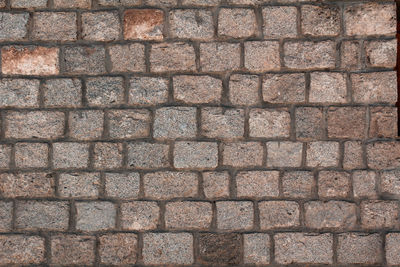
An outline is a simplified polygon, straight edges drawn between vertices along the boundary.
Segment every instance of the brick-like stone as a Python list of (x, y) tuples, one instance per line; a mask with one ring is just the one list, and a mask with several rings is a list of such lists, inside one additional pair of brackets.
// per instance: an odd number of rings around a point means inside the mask
[(357, 69), (359, 68), (360, 60), (360, 46), (359, 41), (343, 41), (341, 44), (341, 67), (347, 69)]
[(82, 9), (91, 7), (91, 1), (89, 0), (53, 0), (53, 4), (55, 8), (73, 8), (71, 9), (78, 8), (82, 8)]
[[(376, 185), (377, 176), (375, 172), (371, 171), (356, 171), (352, 173), (353, 190), (353, 194), (355, 198), (362, 198), (373, 199), (377, 198)], [(386, 178), (382, 178), (383, 181)]]
[(197, 130), (196, 117), (196, 108), (192, 107), (163, 107), (165, 108), (160, 108), (155, 111), (154, 119), (153, 132), (153, 137), (157, 139), (164, 139), (187, 138), (192, 138), (196, 137)]
[(360, 141), (348, 141), (344, 143), (343, 169), (359, 169), (364, 167), (363, 153), (362, 142)]
[(44, 168), (48, 166), (49, 149), (48, 144), (44, 143), (17, 143), (15, 146), (15, 161), (16, 167), (25, 168)]
[(230, 43), (217, 42), (213, 43), (200, 43), (200, 64), (202, 71), (232, 71), (240, 68), (240, 55), (241, 51), (239, 43)]
[(305, 102), (305, 75), (302, 73), (294, 73), (292, 74), (267, 74), (263, 76), (262, 90), (263, 100), (267, 102), (274, 103), (282, 103)]
[(164, 103), (168, 101), (168, 86), (169, 82), (166, 78), (156, 77), (133, 77), (130, 81), (128, 96), (129, 98), (128, 103), (135, 105), (153, 105), (160, 104)]
[(180, 201), (182, 202), (170, 202), (166, 204), (165, 219), (165, 224), (167, 228), (172, 229), (207, 229), (210, 227), (212, 219), (212, 204), (208, 202)]
[(158, 172), (145, 174), (143, 178), (144, 189), (144, 193), (146, 197), (154, 199), (167, 199), (179, 197), (192, 197), (197, 196), (198, 190), (198, 176), (196, 173), (188, 172), (175, 172), (167, 171), (165, 172)]
[(99, 247), (100, 262), (103, 264), (114, 265), (135, 264), (137, 259), (138, 245), (138, 238), (136, 234), (130, 233), (117, 233), (115, 234), (107, 234), (100, 236), (99, 241), (100, 242)]
[(293, 198), (307, 198), (312, 197), (315, 186), (315, 180), (312, 173), (308, 171), (291, 171), (289, 172), (285, 172), (282, 178), (282, 184), (283, 196)]
[(394, 104), (397, 100), (397, 89), (396, 72), (373, 72), (371, 73), (359, 73), (351, 74), (352, 87), (353, 93), (353, 98), (355, 102), (360, 103), (378, 103), (385, 102)]
[(119, 139), (130, 138), (137, 138), (148, 137), (150, 133), (150, 111), (143, 109), (135, 109), (129, 110), (123, 109), (125, 110), (113, 110), (109, 111), (108, 115), (109, 121), (109, 132), (111, 138)]
[(264, 150), (262, 144), (258, 142), (236, 142), (234, 143), (225, 143), (223, 147), (223, 165), (238, 167), (258, 166), (262, 166)]
[(10, 46), (1, 48), (2, 63), (1, 67), (2, 69), (2, 73), (8, 75), (40, 75), (44, 76), (51, 75), (55, 75), (59, 74), (59, 48), (54, 47), (32, 46)]
[(122, 77), (96, 77), (92, 78), (88, 78), (86, 85), (86, 96), (89, 106), (106, 106), (117, 105), (121, 104), (124, 100), (124, 96), (123, 79)]
[(0, 40), (5, 41), (19, 40), (23, 40), (27, 35), (28, 28), (27, 27), (28, 25), (29, 13), (19, 13), (15, 14), (2, 12), (0, 15)]
[(299, 142), (269, 142), (266, 144), (267, 148), (267, 167), (300, 167), (302, 162), (302, 158), (303, 144)]
[(19, 107), (17, 108), (26, 107), (38, 107), (39, 80), (15, 79), (0, 79), (0, 93), (2, 96), (0, 99), (0, 107)]
[(119, 39), (120, 30), (120, 26), (119, 17), (117, 12), (107, 11), (102, 12), (86, 12), (82, 14), (82, 37), (84, 40), (97, 41), (111, 41)]
[(169, 166), (169, 145), (165, 144), (152, 143), (142, 142), (137, 143), (130, 143), (128, 146), (128, 166), (130, 167), (143, 169), (160, 168)]
[(318, 178), (318, 193), (320, 197), (325, 198), (348, 198), (351, 192), (351, 187), (350, 174), (346, 172), (336, 171), (320, 171)]
[(307, 166), (312, 167), (336, 167), (339, 162), (339, 142), (319, 141), (316, 142), (311, 142), (307, 144), (306, 158)]
[(97, 45), (93, 45), (91, 46), (70, 46), (65, 48), (64, 53), (64, 63), (65, 67), (64, 72), (72, 74), (79, 74), (83, 73), (88, 74), (98, 74), (106, 72), (105, 65), (105, 51), (104, 47)]
[(303, 42), (295, 41), (291, 41), (284, 44), (284, 62), (286, 67), (294, 69), (300, 69), (319, 68), (323, 69), (328, 68), (335, 68), (335, 53), (336, 49), (334, 41), (322, 41), (316, 42), (307, 41)]
[(89, 145), (84, 143), (64, 142), (58, 143), (53, 143), (53, 162), (54, 168), (84, 168), (88, 166), (89, 160)]
[(400, 196), (400, 170), (393, 170), (389, 171), (386, 171), (381, 173), (380, 178), (380, 188), (381, 194), (387, 197), (388, 196), (394, 198), (396, 198)]
[(196, 169), (204, 169), (213, 168), (217, 167), (218, 163), (218, 147), (217, 143), (213, 142), (195, 142), (184, 141), (180, 142), (176, 142), (174, 148), (174, 167), (178, 169), (183, 169), (187, 168)]
[(90, 265), (94, 263), (95, 259), (95, 245), (96, 241), (94, 236), (76, 235), (56, 235), (51, 237), (50, 241), (51, 243), (51, 263), (58, 265), (76, 265), (80, 264), (85, 265)]
[(396, 168), (400, 167), (400, 142), (376, 142), (367, 144), (367, 162), (368, 166), (372, 169), (379, 169)]
[(182, 6), (183, 5), (193, 6), (191, 5), (199, 6), (213, 6), (218, 4), (219, 2), (219, 0), (183, 0), (182, 2)]
[(139, 173), (133, 172), (127, 173), (105, 173), (105, 193), (107, 197), (115, 198), (130, 199), (138, 198), (139, 194), (140, 178)]
[[(11, 230), (12, 226), (12, 217), (13, 203), (11, 202), (4, 201), (0, 201), (0, 232), (6, 232)], [(1, 251), (0, 253), (1, 255)]]
[(0, 169), (5, 169), (9, 168), (9, 166), (11, 158), (11, 146), (7, 145), (0, 145)]
[(73, 41), (77, 39), (77, 16), (75, 12), (37, 12), (33, 14), (33, 25), (32, 38), (36, 40), (59, 41)]
[(365, 44), (366, 56), (366, 62), (368, 66), (377, 67), (393, 68), (396, 66), (397, 40), (393, 39), (388, 41), (370, 41)]
[(0, 235), (0, 244), (3, 244), (0, 247), (0, 261), (2, 265), (17, 265), (38, 264), (43, 263), (45, 259), (45, 242), (44, 238), (39, 236), (11, 235)]
[(333, 103), (343, 103), (347, 102), (347, 92), (345, 75), (341, 73), (329, 72), (312, 72), (311, 75), (311, 79), (309, 100), (310, 102), (319, 103), (326, 103), (324, 102)]
[(367, 229), (398, 228), (399, 224), (399, 205), (397, 201), (389, 201), (377, 200), (375, 201), (363, 201), (360, 206), (361, 214), (361, 226)]
[(100, 182), (100, 177), (99, 173), (91, 173), (86, 172), (82, 173), (61, 173), (59, 176), (58, 189), (60, 197), (69, 198), (95, 198), (99, 196)]
[(38, 198), (53, 197), (55, 192), (54, 187), (55, 187), (55, 183), (53, 175), (40, 172), (35, 172), (33, 173), (4, 173), (0, 174), (0, 192), (3, 197), (10, 198), (23, 197)]
[(111, 72), (134, 72), (145, 71), (145, 58), (144, 51), (145, 49), (143, 44), (135, 43), (131, 44), (122, 45), (118, 44), (109, 47), (109, 53), (112, 67), (111, 68)]
[[(365, 3), (350, 5), (345, 8), (344, 13), (344, 26), (346, 35), (395, 35), (396, 31), (396, 12), (395, 3), (379, 4), (381, 3), (374, 3)], [(370, 27), (365, 27), (365, 25), (374, 25)]]
[(398, 265), (400, 264), (400, 234), (398, 233), (387, 233), (386, 236), (385, 249), (386, 261), (389, 266)]
[(33, 8), (45, 8), (47, 5), (47, 0), (11, 0), (11, 7), (14, 8), (28, 8), (26, 9)]
[(253, 222), (254, 212), (253, 203), (249, 201), (218, 201), (216, 203), (217, 215), (216, 213), (217, 219), (217, 228), (223, 230), (249, 230), (253, 228)]
[[(196, 69), (195, 58), (195, 54), (194, 47), (190, 44), (178, 42), (179, 43), (172, 43), (154, 44), (151, 46), (150, 57), (150, 65), (151, 71), (157, 72), (176, 71), (193, 71)], [(193, 77), (189, 78), (192, 79)]]
[(264, 37), (269, 38), (278, 38), (297, 37), (297, 8), (293, 6), (269, 6), (271, 7), (266, 7), (262, 9), (262, 14), (264, 23), (263, 28), (264, 26)]
[(159, 223), (159, 218), (160, 208), (156, 202), (146, 201), (135, 201), (131, 202), (126, 202), (121, 204), (121, 227), (126, 230), (147, 230), (156, 229)]
[(80, 140), (88, 140), (101, 138), (103, 132), (104, 120), (104, 115), (102, 111), (98, 110), (80, 110), (78, 111), (74, 111), (69, 113), (69, 128), (70, 132), (69, 134), (72, 138)]
[(361, 139), (365, 138), (366, 134), (366, 109), (363, 107), (332, 107), (328, 109), (328, 117), (327, 121), (328, 125), (328, 138), (342, 138)]
[(231, 103), (235, 105), (251, 105), (258, 104), (260, 100), (259, 97), (259, 80), (258, 76), (254, 75), (235, 74), (230, 76), (229, 85), (229, 98)]
[(44, 101), (44, 105), (47, 107), (77, 107), (81, 105), (82, 97), (82, 84), (80, 80), (76, 79), (53, 79), (49, 80), (46, 80), (43, 87)]
[[(177, 5), (178, 1), (179, 0), (143, 0), (145, 4), (152, 6), (172, 7)], [(127, 1), (131, 1), (133, 0), (129, 0)]]
[(275, 261), (280, 264), (306, 263), (313, 264), (333, 264), (333, 239), (332, 234), (327, 233), (323, 234), (311, 233), (279, 233), (274, 236), (275, 244)]
[(245, 115), (243, 109), (229, 109), (206, 107), (201, 110), (201, 134), (209, 138), (213, 138), (230, 139), (239, 138), (244, 136), (244, 127)]
[(250, 42), (245, 42), (244, 47), (244, 64), (247, 69), (251, 71), (256, 71), (261, 72), (263, 71), (280, 70), (279, 43), (276, 41), (252, 41)]
[(295, 113), (295, 119), (296, 137), (300, 140), (308, 141), (309, 140), (317, 140), (322, 139), (324, 133), (323, 128), (323, 112), (321, 108), (311, 107), (297, 107)]
[(111, 143), (104, 142), (100, 143), (96, 143), (94, 149), (94, 167), (98, 169), (107, 169), (118, 168), (122, 167), (123, 155), (122, 156), (123, 150), (122, 152), (123, 148), (121, 143)]
[(255, 11), (252, 9), (238, 8), (234, 9), (228, 8), (223, 8), (219, 11), (218, 18), (218, 36), (240, 38), (255, 36), (257, 34), (257, 24), (256, 20)]
[(244, 172), (239, 172), (236, 176), (236, 180), (237, 196), (240, 197), (262, 198), (265, 197), (278, 197), (279, 193), (279, 171), (246, 171)]
[(5, 135), (6, 138), (29, 138), (52, 139), (63, 136), (64, 132), (64, 113), (60, 112), (40, 111), (10, 111), (5, 114), (4, 122), (6, 126)]
[(389, 107), (370, 107), (370, 117), (369, 134), (368, 134), (370, 138), (385, 137), (389, 138), (397, 136), (398, 127), (397, 123), (398, 119), (397, 108)]
[(100, 0), (98, 1), (100, 6), (107, 6), (111, 7), (116, 6), (134, 6), (139, 5), (141, 1), (139, 0)]
[(228, 172), (226, 171), (222, 171), (224, 172), (203, 172), (202, 177), (203, 175), (203, 187), (204, 193), (206, 198), (210, 199), (219, 198), (224, 198), (229, 197), (229, 192), (230, 176)]
[(337, 36), (340, 32), (340, 8), (336, 5), (323, 5), (319, 6), (309, 5), (303, 5), (301, 8), (301, 26), (304, 34), (308, 35), (317, 36)]
[(194, 263), (193, 246), (193, 238), (192, 234), (188, 233), (145, 233), (143, 237), (143, 248), (142, 252), (143, 260), (144, 264), (149, 265), (157, 265), (161, 264), (172, 265), (188, 265)]
[(219, 103), (221, 99), (222, 93), (222, 81), (216, 78), (209, 76), (196, 76), (183, 75), (179, 76), (175, 76), (173, 79), (174, 89), (174, 97), (176, 101), (182, 102), (190, 104), (211, 103)]
[(296, 227), (300, 225), (300, 221), (299, 217), (300, 211), (299, 205), (293, 201), (261, 201), (258, 205), (260, 215), (260, 228), (264, 230), (281, 228), (285, 228)]
[(270, 261), (270, 238), (268, 234), (262, 233), (254, 233), (250, 234), (243, 234), (243, 247), (244, 251), (243, 254), (245, 264), (268, 264)]
[(116, 215), (116, 208), (113, 203), (109, 202), (101, 201), (96, 202), (80, 202), (76, 203), (76, 229), (84, 231), (92, 231), (112, 229), (115, 227)]
[(19, 201), (16, 203), (15, 214), (16, 218), (15, 225), (16, 228), (21, 230), (67, 230), (69, 221), (69, 205), (67, 202), (45, 201)]
[(287, 109), (281, 109), (253, 109), (250, 111), (249, 126), (249, 134), (251, 137), (274, 138), (285, 138), (289, 137), (290, 133), (290, 114)]
[(124, 12), (124, 38), (132, 40), (134, 39), (147, 40), (163, 40), (163, 33), (162, 35), (164, 20), (164, 13), (162, 10), (154, 9), (131, 9)]
[(169, 20), (171, 36), (173, 38), (196, 39), (205, 39), (207, 40), (212, 38), (214, 34), (213, 19), (211, 11), (198, 9), (176, 9), (169, 12)]
[(382, 263), (382, 251), (381, 253), (382, 242), (381, 237), (377, 234), (351, 233), (343, 233), (338, 236), (338, 240), (337, 257), (339, 263), (349, 264), (353, 263), (360, 264), (377, 264)]
[(220, 266), (221, 265), (238, 265), (241, 259), (242, 243), (242, 235), (235, 233), (218, 234), (208, 233), (201, 233), (199, 236), (199, 256), (201, 264), (212, 264)]
[(305, 203), (305, 225), (310, 228), (320, 229), (329, 228), (344, 230), (345, 229), (353, 229), (356, 225), (356, 206), (354, 203), (350, 203), (342, 201), (330, 201), (326, 202), (318, 201), (313, 201)]

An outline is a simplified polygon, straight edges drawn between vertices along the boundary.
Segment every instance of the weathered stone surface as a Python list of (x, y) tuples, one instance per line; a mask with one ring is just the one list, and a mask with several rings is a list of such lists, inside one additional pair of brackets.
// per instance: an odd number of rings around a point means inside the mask
[(104, 115), (102, 111), (98, 110), (84, 110), (80, 111), (74, 111), (69, 113), (69, 129), (70, 133), (69, 134), (71, 138), (82, 140), (86, 140), (97, 139), (101, 138), (103, 133), (104, 119)]
[(214, 78), (210, 76), (195, 76), (184, 75), (180, 76), (176, 76), (173, 78), (174, 90), (174, 96), (175, 100), (189, 104), (212, 103), (219, 103), (221, 98), (222, 90), (222, 81), (218, 79)]
[(387, 137), (389, 138), (397, 136), (397, 126), (398, 128), (397, 121), (398, 121), (397, 108), (387, 107), (370, 107), (370, 118), (369, 133), (369, 137), (373, 138), (376, 137)]
[(208, 202), (202, 202), (186, 201), (184, 202), (170, 202), (166, 204), (165, 219), (165, 224), (167, 228), (172, 229), (207, 229), (210, 227), (212, 219), (212, 204)]
[(295, 73), (293, 74), (267, 74), (263, 76), (262, 90), (263, 100), (267, 102), (274, 103), (282, 103), (305, 102), (305, 75), (302, 73)]
[(202, 71), (232, 71), (238, 69), (240, 65), (240, 44), (236, 43), (225, 43), (218, 42), (214, 43), (200, 43), (200, 64)]
[(323, 103), (327, 102), (330, 103), (343, 103), (347, 102), (347, 92), (345, 75), (341, 73), (329, 72), (312, 72), (311, 75), (311, 79), (309, 100), (310, 102)]
[(109, 106), (121, 104), (124, 100), (124, 96), (123, 81), (122, 77), (96, 77), (92, 78), (88, 78), (86, 85), (86, 97), (89, 105), (92, 106), (105, 106), (105, 105)]
[(60, 196), (66, 198), (94, 198), (98, 197), (99, 193), (100, 185), (100, 177), (99, 173), (89, 173), (86, 172), (82, 173), (63, 173), (59, 175), (59, 182), (58, 188)]
[(139, 190), (140, 178), (139, 173), (133, 172), (128, 173), (105, 173), (105, 193), (108, 197), (126, 199), (130, 199), (137, 198), (139, 194)]
[(251, 41), (249, 42), (245, 42), (244, 47), (245, 58), (244, 59), (246, 68), (251, 71), (255, 71), (259, 72), (266, 71), (279, 70), (280, 68), (279, 47), (279, 43), (276, 41)]
[(221, 198), (228, 197), (229, 195), (229, 191), (230, 177), (228, 172), (224, 171), (222, 172), (203, 172), (203, 188), (206, 199), (207, 198), (211, 199), (216, 198)]
[(262, 164), (264, 151), (262, 144), (258, 142), (238, 142), (234, 143), (225, 143), (223, 146), (223, 156), (222, 154), (223, 161), (223, 165), (238, 167), (255, 166), (261, 166)]
[(218, 147), (217, 143), (213, 142), (195, 142), (183, 141), (181, 142), (176, 142), (174, 148), (174, 155), (173, 153), (174, 161), (174, 167), (178, 169), (203, 169), (216, 168), (218, 164)]
[(243, 137), (244, 135), (245, 114), (243, 109), (231, 109), (215, 108), (207, 107), (202, 109), (201, 110), (201, 134), (209, 138), (233, 139)]
[(114, 45), (109, 47), (109, 51), (112, 68), (111, 66), (112, 72), (136, 72), (145, 70), (145, 54), (144, 56), (145, 50), (144, 45), (137, 43), (132, 44), (122, 45)]
[(116, 234), (107, 234), (103, 235), (99, 238), (100, 242), (99, 247), (99, 252), (102, 265), (103, 264), (121, 265), (126, 264), (135, 264), (137, 259), (138, 245), (138, 239), (136, 234), (128, 233), (118, 233)]
[(0, 145), (0, 168), (3, 169), (7, 169), (9, 166), (11, 158), (11, 146), (9, 145)]
[(355, 204), (342, 201), (330, 201), (326, 202), (318, 201), (313, 201), (305, 203), (305, 223), (307, 227), (318, 229), (331, 228), (338, 229), (336, 230), (353, 229), (356, 225), (356, 206)]
[(235, 233), (223, 234), (201, 233), (199, 236), (199, 253), (200, 263), (205, 264), (228, 265), (236, 265), (240, 263), (240, 258), (242, 247), (242, 238), (240, 234)]
[(205, 39), (211, 39), (214, 34), (213, 20), (211, 11), (204, 10), (198, 9), (176, 9), (169, 12), (169, 21), (170, 27), (171, 37), (176, 38)]
[(64, 53), (64, 73), (77, 74), (83, 73), (90, 74), (98, 74), (106, 72), (105, 65), (105, 51), (104, 47), (97, 45), (93, 45), (89, 46), (69, 46), (65, 48)]
[[(364, 198), (373, 199), (377, 198), (376, 186), (377, 182), (377, 176), (375, 172), (371, 171), (356, 171), (352, 173), (353, 189), (353, 193), (355, 198)], [(386, 184), (386, 177), (384, 176), (383, 175), (381, 184)], [(386, 187), (387, 186), (383, 185), (382, 188)], [(394, 184), (392, 188), (396, 188)], [(383, 192), (387, 190), (383, 189)]]
[(315, 181), (314, 177), (312, 173), (307, 171), (291, 171), (289, 172), (285, 172), (282, 178), (283, 195), (286, 197), (297, 198), (307, 198), (312, 197), (315, 186)]
[(335, 5), (324, 5), (320, 6), (308, 5), (303, 5), (301, 8), (301, 18), (302, 24), (301, 26), (304, 34), (308, 35), (317, 36), (337, 36), (340, 32), (340, 10), (339, 6)]
[(386, 171), (380, 174), (380, 187), (381, 193), (382, 195), (391, 197), (396, 198), (400, 196), (400, 170), (392, 170), (390, 171)]
[(80, 80), (76, 79), (52, 79), (45, 81), (43, 89), (44, 93), (44, 105), (48, 107), (76, 107), (81, 105), (82, 97), (82, 84)]
[(323, 126), (323, 111), (321, 108), (307, 107), (297, 107), (295, 113), (296, 137), (301, 140), (318, 140), (322, 139), (324, 133)]
[(164, 139), (187, 138), (192, 138), (196, 137), (197, 127), (196, 120), (196, 108), (190, 107), (163, 107), (165, 108), (160, 108), (155, 111), (154, 119), (153, 132), (153, 137), (157, 139)]
[(300, 212), (299, 206), (296, 202), (290, 201), (263, 201), (258, 204), (260, 215), (260, 228), (264, 230), (280, 228), (287, 228), (299, 226), (300, 224), (299, 216)]
[(95, 143), (93, 158), (94, 162), (94, 167), (98, 169), (107, 169), (120, 168), (122, 167), (123, 157), (123, 148), (121, 143), (117, 143), (97, 142), (99, 143)]
[(23, 13), (15, 14), (3, 12), (0, 15), (0, 40), (21, 40), (25, 38), (27, 36), (28, 28), (27, 29), (28, 24), (29, 14), (27, 13)]
[(0, 192), (3, 197), (15, 198), (18, 197), (27, 197), (33, 198), (54, 197), (54, 188), (55, 184), (53, 175), (40, 172), (34, 172), (32, 173), (4, 173), (0, 174)]
[(11, 0), (11, 7), (14, 8), (45, 8), (47, 5), (47, 0)]
[(367, 144), (367, 163), (369, 168), (376, 169), (383, 169), (396, 168), (400, 166), (400, 142), (375, 142)]
[(331, 41), (327, 41), (311, 42), (307, 41), (305, 42), (291, 41), (284, 44), (284, 63), (286, 67), (296, 69), (323, 68), (335, 68), (335, 43)]
[(276, 138), (282, 138), (289, 137), (290, 133), (290, 114), (287, 109), (252, 109), (250, 112), (249, 125), (250, 137)]
[(15, 146), (15, 163), (17, 167), (24, 168), (44, 168), (48, 166), (49, 149), (48, 144), (44, 143), (17, 143)]
[(325, 198), (348, 198), (351, 192), (351, 187), (350, 174), (346, 172), (336, 171), (320, 171), (318, 177), (318, 193), (320, 197)]
[(366, 61), (369, 66), (378, 67), (393, 68), (396, 66), (397, 44), (397, 39), (386, 41), (370, 41), (365, 44), (366, 56)]
[(160, 208), (156, 202), (144, 201), (134, 201), (132, 202), (126, 202), (121, 204), (121, 225), (123, 229), (128, 230), (146, 230), (157, 229), (159, 222), (159, 216)]
[(382, 262), (382, 256), (381, 251), (382, 241), (379, 235), (380, 234), (349, 233), (339, 234), (338, 241), (338, 262), (344, 264), (349, 264), (353, 263), (357, 264), (378, 264)]
[(0, 99), (0, 107), (19, 107), (17, 108), (26, 107), (38, 107), (39, 82), (39, 80), (17, 79), (0, 79), (0, 93), (2, 96)]
[(343, 41), (341, 44), (341, 67), (347, 69), (357, 69), (359, 68), (360, 60), (360, 46), (359, 41)]
[(94, 231), (111, 229), (115, 228), (116, 213), (116, 209), (114, 204), (110, 202), (99, 202), (80, 202), (75, 204), (77, 209), (76, 218), (76, 229), (84, 231)]
[(253, 203), (249, 201), (216, 201), (217, 215), (216, 213), (217, 219), (217, 228), (221, 230), (249, 230), (253, 228)]
[(399, 224), (399, 218), (398, 220), (399, 212), (399, 205), (397, 201), (390, 201), (376, 200), (374, 201), (363, 201), (360, 206), (361, 214), (361, 223), (362, 227), (367, 229), (398, 228)]
[(57, 265), (71, 265), (78, 264), (89, 265), (94, 263), (95, 259), (95, 253), (94, 251), (96, 239), (92, 236), (78, 235), (60, 235), (53, 235), (50, 240), (51, 246), (51, 263)]
[(275, 171), (247, 171), (243, 172), (239, 172), (236, 176), (236, 188), (238, 197), (254, 197), (258, 198), (267, 197), (277, 197), (279, 194), (279, 172)]
[(128, 146), (128, 166), (134, 168), (146, 169), (166, 167), (169, 166), (169, 145), (165, 144), (152, 143), (142, 142), (136, 143), (130, 143)]
[(90, 8), (91, 6), (91, 1), (89, 0), (53, 0), (54, 7), (57, 8)]
[[(12, 217), (13, 203), (9, 201), (0, 201), (0, 232), (6, 232), (11, 230), (12, 226)], [(0, 253), (1, 255), (1, 251)]]
[(361, 107), (340, 107), (336, 108), (332, 107), (328, 109), (328, 137), (333, 138), (342, 138), (361, 139), (365, 138), (366, 134), (366, 109)]
[(244, 256), (243, 255), (245, 264), (268, 264), (270, 261), (270, 238), (268, 234), (260, 233), (254, 233), (252, 234), (244, 234), (243, 237), (244, 246), (243, 244)]
[(306, 158), (307, 166), (312, 167), (334, 167), (338, 165), (339, 161), (339, 143), (330, 141), (331, 142), (321, 141), (313, 142), (307, 144)]
[(267, 167), (300, 167), (302, 162), (303, 143), (297, 142), (267, 142), (266, 146), (267, 148)]
[(394, 265), (399, 265), (400, 263), (400, 255), (399, 251), (400, 245), (400, 234), (398, 233), (388, 233), (386, 236), (385, 252), (387, 264), (391, 266)]
[(168, 101), (168, 84), (169, 84), (168, 80), (164, 78), (148, 77), (134, 77), (130, 79), (129, 96), (128, 103), (134, 105), (154, 105), (164, 103)]
[(97, 41), (110, 41), (119, 39), (120, 29), (119, 18), (117, 12), (86, 12), (82, 14), (82, 38), (86, 40)]
[(363, 153), (362, 142), (360, 141), (348, 141), (344, 143), (343, 169), (357, 169), (364, 168), (365, 165), (363, 157)]
[(154, 9), (131, 9), (124, 12), (124, 39), (157, 40), (163, 40), (163, 35), (162, 33), (163, 29), (164, 17), (164, 13), (162, 10)]
[(229, 85), (229, 98), (231, 103), (235, 105), (251, 105), (258, 104), (260, 100), (259, 95), (259, 80), (258, 76), (254, 75), (249, 75), (235, 74), (230, 76)]
[(352, 87), (353, 93), (353, 98), (355, 102), (360, 103), (368, 103), (368, 104), (385, 102), (390, 103), (395, 103), (397, 100), (397, 91), (396, 72), (373, 72), (371, 73), (359, 73), (351, 74)]
[(181, 42), (176, 43), (170, 43), (154, 44), (151, 46), (150, 57), (150, 67), (151, 71), (155, 72), (178, 71), (194, 71), (196, 67), (195, 58), (195, 54), (194, 47), (189, 44)]
[(110, 132), (110, 137), (115, 139), (119, 139), (148, 137), (150, 133), (150, 112), (145, 109), (133, 109), (129, 110), (125, 109), (123, 110), (112, 110), (108, 113)]
[(241, 8), (233, 9), (227, 8), (223, 8), (219, 11), (218, 18), (218, 35), (222, 36), (238, 38), (243, 38), (257, 35), (257, 24), (254, 9), (248, 9)]
[(45, 248), (45, 242), (43, 237), (38, 236), (34, 235), (30, 236), (20, 235), (0, 235), (0, 244), (3, 244), (0, 247), (0, 260), (1, 264), (8, 265), (16, 265), (39, 264), (44, 262)]
[(44, 40), (73, 41), (77, 39), (77, 26), (76, 22), (77, 18), (76, 13), (70, 12), (37, 12), (33, 14), (33, 30), (32, 35), (33, 39), (38, 40)]
[(264, 37), (269, 38), (280, 38), (297, 37), (297, 8), (293, 6), (271, 6), (269, 7), (264, 7), (262, 10), (262, 14), (264, 22)]
[(59, 169), (68, 168), (84, 168), (88, 166), (89, 162), (89, 145), (84, 143), (66, 142), (53, 143), (53, 162), (54, 168), (61, 168)]

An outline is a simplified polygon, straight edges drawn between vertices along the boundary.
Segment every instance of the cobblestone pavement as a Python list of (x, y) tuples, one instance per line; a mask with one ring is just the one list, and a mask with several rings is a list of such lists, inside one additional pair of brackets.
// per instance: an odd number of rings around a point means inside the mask
[(400, 172), (400, 142), (396, 140), (397, 131), (396, 32), (396, 7), (393, 1), (248, 0), (0, 0), (0, 41), (1, 57), (0, 104), (0, 266), (145, 266), (149, 265), (232, 266), (256, 265), (285, 266), (329, 265), (334, 266), (400, 266), (400, 226), (399, 222)]

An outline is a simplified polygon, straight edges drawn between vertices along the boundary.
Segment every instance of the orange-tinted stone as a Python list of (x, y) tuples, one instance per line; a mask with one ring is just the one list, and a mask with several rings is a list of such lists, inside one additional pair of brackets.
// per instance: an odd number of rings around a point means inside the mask
[(155, 9), (132, 9), (126, 11), (124, 15), (124, 39), (132, 39), (155, 40), (162, 40), (163, 38), (162, 30), (163, 28), (164, 15), (163, 11)]

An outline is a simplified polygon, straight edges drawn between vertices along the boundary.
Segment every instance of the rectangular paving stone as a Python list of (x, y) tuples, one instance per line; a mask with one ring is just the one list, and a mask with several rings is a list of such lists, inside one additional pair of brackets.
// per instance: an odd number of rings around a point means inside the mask
[(238, 172), (235, 179), (236, 181), (236, 185), (237, 197), (254, 197), (258, 198), (267, 197), (278, 197), (279, 193), (279, 171), (244, 171), (242, 172)]
[(51, 236), (50, 240), (51, 250), (51, 258), (50, 263), (57, 265), (75, 265), (79, 264), (88, 265), (93, 264), (95, 259), (95, 254), (94, 250), (96, 241), (94, 236), (82, 235), (59, 234)]
[(244, 246), (243, 244), (244, 264), (268, 264), (270, 261), (270, 238), (268, 234), (260, 233), (254, 233), (250, 234), (244, 234), (243, 237)]
[(105, 193), (108, 197), (124, 199), (130, 199), (138, 197), (139, 193), (140, 177), (139, 173), (133, 172), (127, 173), (105, 173)]
[(0, 232), (4, 232), (11, 231), (12, 227), (12, 221), (13, 203), (10, 201), (0, 201)]
[(99, 196), (100, 182), (100, 173), (93, 173), (83, 172), (81, 173), (63, 173), (59, 174), (58, 183), (58, 189), (60, 197), (67, 198), (95, 198)]
[(0, 174), (0, 192), (3, 197), (14, 198), (19, 197), (36, 198), (40, 198), (53, 197), (55, 193), (55, 188), (54, 190), (55, 183), (54, 178), (54, 174), (47, 173), (43, 172), (28, 172), (24, 173), (4, 173)]
[(382, 245), (382, 240), (379, 234), (348, 233), (338, 235), (338, 247), (337, 251), (338, 255), (338, 262), (344, 264), (380, 264), (382, 261), (381, 249), (380, 248)]
[(170, 202), (166, 204), (165, 217), (165, 224), (168, 229), (207, 229), (211, 226), (212, 216), (212, 204), (208, 202), (183, 201), (181, 202)]
[(0, 40), (4, 41), (5, 40), (14, 40), (12, 41), (23, 40), (27, 35), (28, 31), (28, 27), (29, 13), (17, 13), (17, 14), (2, 12), (0, 15)]
[(103, 264), (119, 265), (128, 264), (135, 264), (137, 259), (138, 245), (138, 238), (136, 234), (130, 233), (118, 233), (114, 234), (107, 234), (103, 235), (98, 239), (100, 239), (99, 252), (102, 265)]
[(110, 110), (107, 115), (109, 122), (109, 133), (110, 137), (114, 139), (137, 138), (147, 137), (150, 133), (150, 114), (149, 110), (145, 109), (124, 109), (122, 110)]
[(33, 14), (33, 25), (32, 38), (36, 40), (46, 40), (50, 41), (53, 40), (68, 41), (73, 41), (77, 39), (77, 14), (74, 12), (37, 12)]
[(0, 244), (3, 244), (0, 247), (0, 263), (3, 265), (17, 265), (38, 264), (43, 263), (45, 259), (45, 242), (44, 238), (36, 235), (17, 235), (0, 235)]
[(254, 207), (252, 202), (248, 201), (216, 201), (217, 217), (217, 228), (220, 230), (249, 230), (253, 228)]
[(213, 142), (195, 142), (184, 141), (180, 142), (176, 142), (174, 148), (174, 167), (178, 169), (205, 169), (216, 168), (218, 165), (218, 147), (217, 143)]
[(159, 206), (157, 202), (147, 201), (133, 201), (131, 202), (125, 202), (121, 204), (121, 227), (125, 230), (135, 230), (139, 231), (156, 229), (160, 223), (160, 210)]
[(199, 261), (201, 264), (226, 265), (235, 265), (239, 264), (241, 260), (242, 242), (242, 235), (235, 233), (222, 233), (218, 234), (214, 233), (200, 233), (198, 238), (199, 248)]
[(115, 228), (116, 212), (116, 208), (114, 204), (110, 202), (102, 201), (98, 201), (94, 202), (76, 202), (76, 229), (83, 231), (90, 231), (109, 230)]
[(258, 207), (260, 214), (260, 228), (265, 230), (296, 227), (300, 225), (300, 208), (297, 202), (291, 201), (263, 201), (258, 203)]

